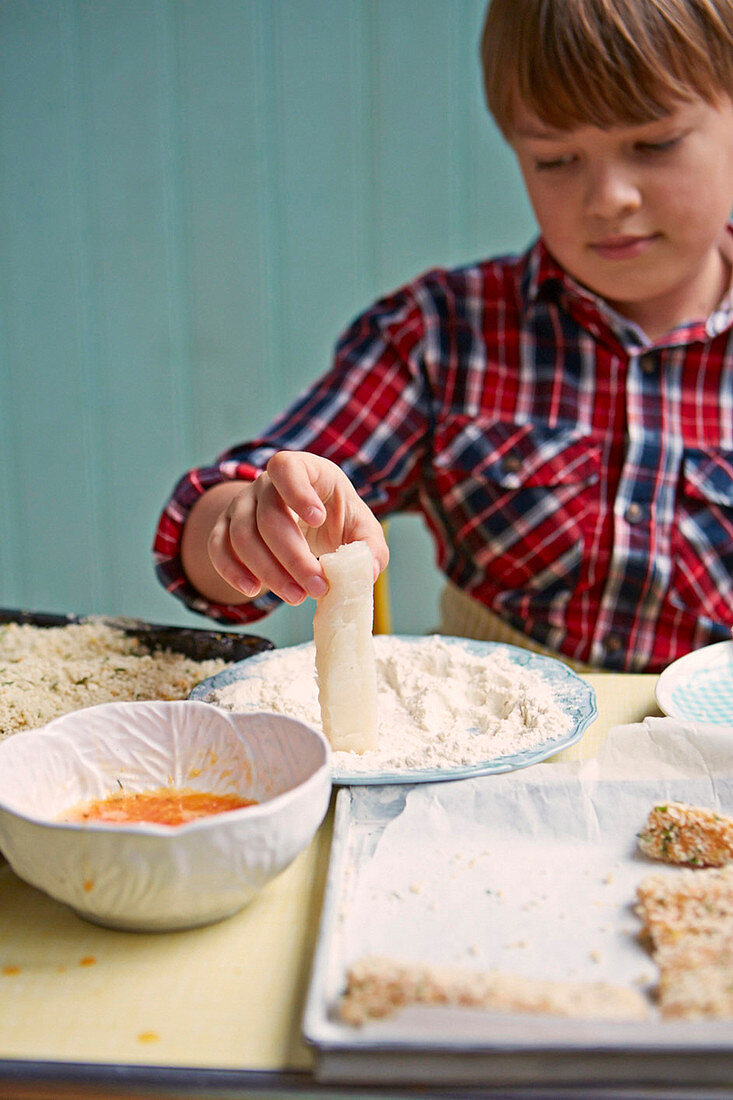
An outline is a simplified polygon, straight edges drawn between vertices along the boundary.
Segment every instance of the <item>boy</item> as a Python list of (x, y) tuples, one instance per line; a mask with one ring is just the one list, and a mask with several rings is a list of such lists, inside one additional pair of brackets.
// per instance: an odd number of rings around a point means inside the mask
[(226, 620), (252, 622), (283, 599), (294, 605), (326, 588), (316, 556), (355, 538), (369, 542), (378, 574), (389, 557), (377, 519), (399, 510), (421, 511), (436, 541), (438, 564), (448, 579), (440, 628), (446, 633), (515, 641), (597, 667), (656, 672), (689, 650), (730, 636), (733, 614), (733, 229), (728, 223), (733, 203), (733, 0), (492, 0), (481, 44), (488, 105), (517, 158), (542, 235), (526, 254), (427, 274), (379, 302), (354, 322), (338, 342), (334, 368), (262, 435), (181, 480), (161, 520), (155, 545), (161, 581), (197, 611)]

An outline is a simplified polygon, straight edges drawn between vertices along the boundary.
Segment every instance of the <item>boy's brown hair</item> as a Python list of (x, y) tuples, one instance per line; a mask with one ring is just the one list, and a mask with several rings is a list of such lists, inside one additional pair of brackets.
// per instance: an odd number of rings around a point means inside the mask
[(486, 97), (490, 112), (507, 139), (511, 139), (517, 100), (554, 130), (568, 130), (584, 125), (602, 127), (639, 124), (663, 117), (682, 102), (696, 96), (712, 103), (723, 94), (733, 95), (733, 0), (490, 0), (481, 40), (481, 56)]

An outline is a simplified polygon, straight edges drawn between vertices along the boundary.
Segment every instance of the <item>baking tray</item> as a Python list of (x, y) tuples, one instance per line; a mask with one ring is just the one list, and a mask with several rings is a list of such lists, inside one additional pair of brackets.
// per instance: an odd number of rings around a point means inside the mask
[[(732, 781), (671, 783), (665, 780), (582, 782), (571, 765), (549, 764), (518, 773), (446, 783), (432, 789), (409, 786), (342, 788), (337, 797), (333, 843), (320, 929), (302, 1027), (304, 1039), (314, 1048), (318, 1077), (324, 1081), (524, 1085), (622, 1084), (730, 1086), (733, 1069), (733, 1021), (663, 1021), (652, 1007), (646, 1020), (568, 1019), (550, 1016), (490, 1013), (464, 1008), (415, 1006), (355, 1029), (339, 1020), (335, 1008), (349, 965), (360, 957), (380, 955), (403, 961), (623, 984), (631, 983), (652, 993), (657, 968), (637, 938), (641, 923), (633, 911), (635, 885), (662, 866), (637, 855), (635, 836), (639, 807), (682, 793), (705, 804), (715, 789), (733, 809)], [(536, 839), (558, 808), (569, 827), (544, 841)], [(574, 838), (574, 818), (585, 822)], [(469, 821), (465, 834), (456, 821)], [(401, 823), (411, 814), (411, 830)]]
[(18, 609), (0, 608), (0, 624), (12, 623), (27, 624), (39, 627), (57, 627), (86, 622), (102, 622), (140, 640), (150, 652), (171, 651), (200, 661), (217, 658), (233, 662), (240, 661), (259, 653), (276, 648), (271, 641), (256, 635), (178, 627), (153, 623), (134, 618), (107, 616), (83, 616), (32, 611)]

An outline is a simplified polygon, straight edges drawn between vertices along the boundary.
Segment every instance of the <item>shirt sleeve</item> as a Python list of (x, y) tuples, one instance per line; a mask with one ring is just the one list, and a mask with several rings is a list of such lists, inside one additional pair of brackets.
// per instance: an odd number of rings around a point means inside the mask
[(260, 475), (270, 457), (280, 449), (306, 451), (331, 459), (347, 474), (359, 494), (378, 516), (418, 508), (420, 474), (432, 431), (432, 399), (425, 362), (426, 325), (418, 282), (377, 302), (351, 324), (338, 341), (332, 370), (307, 389), (256, 439), (238, 444), (223, 453), (210, 465), (190, 470), (179, 480), (160, 517), (153, 545), (156, 573), (163, 586), (195, 612), (226, 623), (249, 623), (260, 619), (281, 602), (270, 592), (244, 605), (217, 605), (205, 599), (189, 582), (183, 570), (180, 553), (182, 533), (188, 514), (196, 501), (208, 488), (228, 480), (251, 481)]

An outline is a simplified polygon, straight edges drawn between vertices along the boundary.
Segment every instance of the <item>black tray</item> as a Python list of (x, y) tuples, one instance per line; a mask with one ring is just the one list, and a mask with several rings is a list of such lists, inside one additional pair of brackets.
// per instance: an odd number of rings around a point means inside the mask
[(83, 616), (38, 612), (16, 609), (0, 608), (0, 624), (11, 623), (27, 624), (42, 627), (56, 627), (86, 622), (101, 622), (138, 639), (151, 653), (166, 650), (182, 654), (196, 660), (206, 660), (216, 658), (234, 662), (243, 660), (258, 653), (274, 649), (275, 645), (271, 641), (255, 635), (187, 628), (151, 623), (133, 618), (106, 616)]

